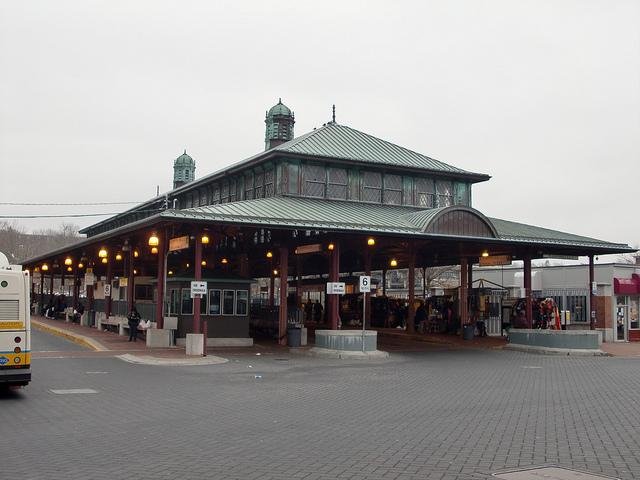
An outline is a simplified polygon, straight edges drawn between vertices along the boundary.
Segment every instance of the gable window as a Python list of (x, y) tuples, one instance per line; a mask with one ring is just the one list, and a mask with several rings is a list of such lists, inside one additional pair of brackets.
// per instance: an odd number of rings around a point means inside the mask
[(324, 198), (325, 194), (326, 173), (324, 167), (319, 165), (312, 165), (306, 164), (303, 169), (304, 177), (304, 195), (310, 197), (315, 197)]
[(448, 181), (438, 180), (436, 183), (437, 196), (438, 202), (438, 207), (447, 207), (453, 205), (453, 195), (452, 182)]
[(212, 200), (211, 204), (216, 204), (220, 203), (220, 188), (219, 184), (215, 183), (213, 187)]
[(424, 178), (415, 178), (415, 205), (420, 207), (433, 208), (435, 205), (435, 198), (434, 183), (432, 179)]
[(376, 172), (365, 171), (363, 177), (363, 196), (362, 200), (366, 202), (370, 202), (381, 203), (382, 191), (382, 176), (380, 173)]
[(264, 196), (264, 174), (261, 172), (255, 174), (255, 198), (263, 198)]
[(230, 180), (229, 185), (229, 201), (232, 202), (236, 201), (237, 199), (236, 179), (235, 178)]
[(254, 198), (254, 190), (253, 177), (253, 173), (250, 172), (245, 175), (245, 200), (249, 200)]
[(397, 175), (384, 174), (384, 203), (392, 205), (400, 205), (402, 202), (402, 176)]
[(334, 199), (347, 200), (347, 193), (348, 177), (346, 169), (336, 168), (329, 168), (327, 178), (328, 183), (327, 184), (326, 197)]
[(300, 184), (299, 179), (299, 165), (294, 163), (288, 163), (286, 166), (286, 176), (285, 180), (287, 185), (285, 192), (291, 194), (300, 194), (299, 187)]
[(264, 189), (265, 197), (272, 197), (274, 194), (274, 169), (270, 169), (265, 171), (264, 176)]
[(221, 203), (228, 203), (229, 199), (229, 184), (226, 180), (222, 185), (221, 198)]

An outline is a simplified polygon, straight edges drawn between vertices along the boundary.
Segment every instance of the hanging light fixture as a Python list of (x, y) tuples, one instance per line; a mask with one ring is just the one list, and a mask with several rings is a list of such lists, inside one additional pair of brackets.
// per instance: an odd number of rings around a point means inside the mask
[(484, 250), (481, 255), (486, 258), (487, 257), (489, 257), (489, 252), (486, 250)]
[(271, 251), (267, 251), (266, 256), (267, 258), (271, 258), (273, 257), (273, 253)]
[(121, 261), (122, 259), (122, 257), (121, 253), (118, 252), (115, 257), (116, 261)]
[(136, 250), (135, 249), (133, 253), (135, 258), (138, 258), (139, 256), (139, 252)]
[(73, 270), (71, 266), (68, 266), (67, 269), (68, 272), (72, 272), (72, 270)]
[(375, 239), (372, 237), (371, 237), (367, 239), (367, 245), (372, 246), (376, 245), (375, 244)]
[(159, 240), (158, 236), (154, 233), (152, 233), (148, 240), (148, 245), (153, 247), (156, 246), (156, 248), (159, 244)]
[(151, 253), (153, 254), (157, 254), (158, 252), (158, 248), (156, 247), (152, 247), (151, 249)]
[(207, 264), (206, 260), (202, 260), (201, 262), (201, 266), (206, 266)]
[(171, 270), (169, 270), (168, 273), (168, 275), (173, 275), (173, 271)]
[(397, 260), (394, 258), (395, 259), (391, 259), (390, 264), (391, 267), (396, 267), (398, 264)]
[(333, 243), (329, 243), (327, 247), (328, 250), (333, 251), (335, 247), (335, 245)]
[(205, 245), (208, 244), (209, 244), (210, 240), (209, 236), (207, 234), (203, 234), (201, 238), (201, 243)]
[(100, 258), (104, 258), (108, 256), (108, 252), (107, 251), (104, 247), (99, 250), (98, 255)]
[(108, 259), (105, 257), (103, 258), (102, 258), (101, 262), (104, 264), (108, 263)]
[(80, 269), (84, 268), (84, 264), (81, 262), (79, 263), (78, 264), (78, 268)]
[(134, 276), (135, 275), (138, 273), (136, 269), (134, 269), (133, 272)]
[(69, 257), (67, 257), (64, 262), (65, 265), (68, 266), (72, 265), (73, 262), (71, 258)]
[(41, 266), (42, 271), (47, 271), (49, 270), (49, 266), (45, 263)]
[(274, 276), (278, 275), (278, 271), (279, 270), (275, 269), (274, 268), (273, 273)]
[(225, 257), (226, 258), (222, 258), (221, 263), (223, 264), (227, 264), (228, 262), (227, 258)]

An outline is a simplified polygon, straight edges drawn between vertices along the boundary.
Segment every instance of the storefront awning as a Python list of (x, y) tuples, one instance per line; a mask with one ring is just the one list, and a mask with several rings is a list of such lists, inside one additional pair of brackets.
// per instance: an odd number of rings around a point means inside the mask
[(620, 295), (629, 295), (640, 294), (640, 276), (637, 274), (632, 274), (632, 278), (628, 279), (620, 278), (614, 278), (614, 293)]

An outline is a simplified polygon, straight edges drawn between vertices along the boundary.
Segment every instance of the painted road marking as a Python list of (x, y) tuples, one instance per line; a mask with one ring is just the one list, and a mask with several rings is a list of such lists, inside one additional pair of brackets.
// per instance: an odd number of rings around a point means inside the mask
[(75, 389), (50, 389), (50, 392), (58, 395), (75, 394), (94, 394), (98, 393), (98, 391), (93, 389), (87, 388), (79, 388)]

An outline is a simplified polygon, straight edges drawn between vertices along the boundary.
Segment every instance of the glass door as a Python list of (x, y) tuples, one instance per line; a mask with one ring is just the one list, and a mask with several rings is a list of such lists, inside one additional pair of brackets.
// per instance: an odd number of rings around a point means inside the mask
[(627, 297), (621, 296), (616, 296), (615, 323), (615, 341), (623, 341), (627, 340), (628, 310)]

